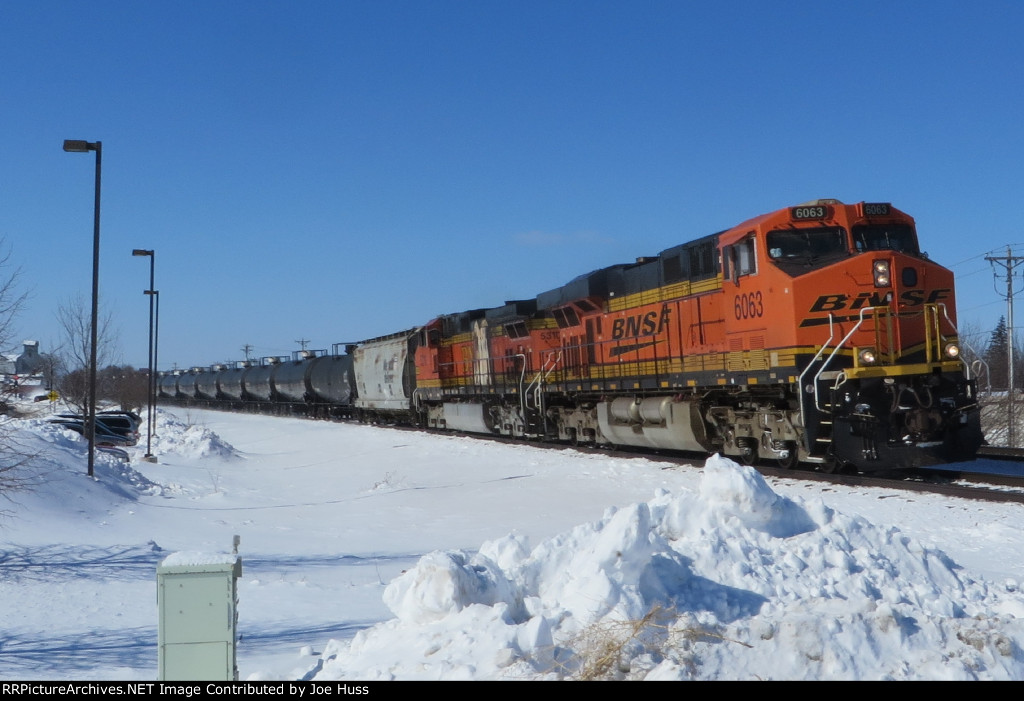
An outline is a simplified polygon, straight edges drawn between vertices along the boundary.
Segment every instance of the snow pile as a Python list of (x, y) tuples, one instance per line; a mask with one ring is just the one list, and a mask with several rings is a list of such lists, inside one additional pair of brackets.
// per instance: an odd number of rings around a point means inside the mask
[[(153, 452), (157, 454), (171, 453), (187, 458), (221, 457), (227, 459), (238, 457), (237, 453), (233, 447), (207, 428), (194, 424), (190, 420), (183, 421), (164, 411), (156, 410), (152, 441)], [(143, 421), (140, 427), (140, 445), (145, 445), (147, 440), (146, 427), (146, 416), (143, 414)]]
[[(25, 419), (8, 422), (4, 435), (5, 446), (15, 455), (32, 456), (19, 470), (23, 479), (33, 483), (27, 487), (36, 488), (43, 479), (54, 480), (83, 475), (87, 464), (88, 441), (84, 436), (63, 426), (40, 419)], [(147, 478), (124, 461), (101, 450), (97, 450), (94, 455), (95, 480), (103, 489), (133, 500), (141, 494), (158, 495), (163, 492), (163, 487)]]
[[(0, 428), (6, 450), (0, 457), (0, 466), (32, 456), (18, 471), (16, 477), (27, 488), (37, 488), (43, 479), (53, 480), (79, 476), (86, 471), (87, 439), (77, 432), (44, 419), (9, 419)], [(152, 450), (164, 456), (175, 455), (189, 459), (213, 457), (229, 459), (237, 457), (235, 449), (209, 429), (182, 421), (171, 414), (157, 410)], [(95, 484), (103, 491), (112, 492), (134, 501), (141, 495), (168, 496), (182, 489), (171, 481), (163, 484), (150, 480), (129, 463), (100, 449), (94, 455)], [(145, 418), (144, 416), (138, 445), (125, 449), (136, 465), (146, 448)]]
[(699, 493), (658, 493), (652, 501), (610, 511), (598, 522), (582, 525), (531, 548), (525, 539), (514, 535), (485, 543), (478, 552), (432, 552), (386, 587), (383, 600), (396, 617), (357, 634), (350, 643), (330, 642), (311, 677), (318, 680), (559, 679), (564, 678), (821, 680), (826, 679), (1024, 679), (1024, 596), (1014, 581), (1001, 586), (970, 578), (942, 552), (924, 547), (894, 528), (878, 527), (859, 517), (840, 514), (818, 501), (805, 503), (776, 495), (757, 472), (716, 456), (707, 461)]
[(59, 424), (50, 423), (42, 419), (11, 419), (6, 422), (4, 439), (7, 444), (12, 440), (31, 443), (39, 439), (57, 449), (64, 450), (81, 450), (81, 446), (87, 446), (87, 441), (81, 434)]

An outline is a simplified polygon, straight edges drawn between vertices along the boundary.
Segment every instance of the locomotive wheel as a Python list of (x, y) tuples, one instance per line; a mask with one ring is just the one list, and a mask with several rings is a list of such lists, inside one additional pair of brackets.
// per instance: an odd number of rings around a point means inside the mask
[(835, 447), (833, 443), (829, 448), (826, 454), (826, 460), (819, 465), (818, 469), (827, 474), (838, 474), (847, 472), (851, 464), (837, 457), (835, 453)]
[(756, 443), (747, 443), (740, 446), (741, 450), (740, 457), (742, 464), (749, 466), (754, 466), (758, 463), (759, 457)]
[(827, 474), (837, 474), (841, 472), (843, 467), (842, 463), (833, 456), (829, 456), (825, 461), (819, 464), (819, 470)]
[(795, 469), (799, 463), (799, 455), (795, 445), (790, 451), (789, 457), (778, 459), (778, 466), (783, 469), (790, 470)]

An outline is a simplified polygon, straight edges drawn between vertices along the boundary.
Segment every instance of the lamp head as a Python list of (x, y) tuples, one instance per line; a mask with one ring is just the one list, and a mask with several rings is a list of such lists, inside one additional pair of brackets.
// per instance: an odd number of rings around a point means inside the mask
[(85, 153), (91, 151), (97, 150), (99, 142), (93, 143), (83, 140), (65, 140), (63, 143), (63, 150), (66, 152), (70, 152)]

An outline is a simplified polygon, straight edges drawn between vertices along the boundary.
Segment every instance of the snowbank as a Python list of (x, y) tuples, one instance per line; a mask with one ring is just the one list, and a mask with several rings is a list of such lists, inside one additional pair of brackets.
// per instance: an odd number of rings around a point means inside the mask
[(707, 461), (699, 493), (659, 493), (651, 501), (617, 510), (532, 547), (516, 534), (483, 544), (478, 552), (433, 552), (388, 585), (383, 599), (396, 618), (358, 633), (350, 644), (332, 642), (325, 651), (316, 680), (364, 679), (376, 680), (624, 678), (639, 679), (1024, 679), (1024, 598), (1013, 581), (1002, 587), (971, 578), (940, 551), (926, 548), (892, 528), (878, 527), (859, 517), (840, 514), (819, 501), (804, 503), (776, 495), (757, 472), (716, 456)]

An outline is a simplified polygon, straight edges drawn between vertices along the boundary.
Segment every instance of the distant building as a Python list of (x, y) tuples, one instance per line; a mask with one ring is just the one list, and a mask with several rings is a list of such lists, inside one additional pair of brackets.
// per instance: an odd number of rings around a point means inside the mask
[(43, 368), (43, 359), (39, 353), (39, 341), (27, 340), (23, 342), (23, 351), (19, 354), (6, 354), (0, 355), (0, 375), (3, 375), (5, 380), (14, 379), (18, 376), (28, 376), (40, 373)]

